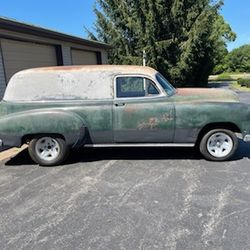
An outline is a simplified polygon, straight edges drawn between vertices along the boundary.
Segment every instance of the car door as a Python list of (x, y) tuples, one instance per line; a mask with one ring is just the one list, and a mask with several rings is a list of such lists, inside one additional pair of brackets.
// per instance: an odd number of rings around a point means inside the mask
[(161, 89), (153, 80), (143, 76), (121, 76), (123, 75), (115, 77), (115, 96), (113, 108), (113, 127), (114, 143), (167, 143), (173, 141), (175, 124), (174, 113), (174, 104), (171, 99)]

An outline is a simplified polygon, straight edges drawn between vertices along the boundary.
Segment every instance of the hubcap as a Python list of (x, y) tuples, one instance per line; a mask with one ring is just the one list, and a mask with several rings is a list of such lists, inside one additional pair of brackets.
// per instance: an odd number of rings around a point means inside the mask
[(35, 146), (35, 150), (37, 155), (43, 160), (48, 161), (52, 161), (56, 159), (59, 156), (60, 152), (60, 147), (58, 141), (50, 137), (43, 137), (38, 140)]
[(221, 133), (216, 133), (214, 134), (208, 139), (207, 146), (208, 151), (212, 156), (217, 157), (224, 157), (228, 155), (232, 151), (233, 147), (233, 142), (230, 136), (224, 133), (220, 132)]

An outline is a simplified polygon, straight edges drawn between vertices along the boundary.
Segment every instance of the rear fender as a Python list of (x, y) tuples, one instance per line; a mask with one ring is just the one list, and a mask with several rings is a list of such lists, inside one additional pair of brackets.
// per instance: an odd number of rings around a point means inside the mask
[(0, 125), (1, 137), (13, 138), (13, 139), (17, 145), (9, 145), (12, 146), (20, 146), (22, 143), (22, 138), (28, 135), (49, 134), (56, 134), (61, 135), (65, 138), (67, 145), (73, 145), (77, 143), (85, 137), (86, 133), (86, 124), (84, 120), (78, 115), (70, 111), (45, 109), (41, 109), (37, 110), (34, 110), (16, 113), (5, 116), (0, 119)]

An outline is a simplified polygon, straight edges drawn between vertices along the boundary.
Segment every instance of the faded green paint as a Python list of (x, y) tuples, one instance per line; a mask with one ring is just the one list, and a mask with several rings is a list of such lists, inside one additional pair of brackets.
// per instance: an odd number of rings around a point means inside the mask
[(148, 99), (136, 100), (127, 100), (125, 106), (117, 107), (113, 106), (113, 101), (103, 102), (72, 102), (50, 103), (12, 103), (2, 102), (0, 106), (0, 133), (6, 135), (10, 135), (23, 137), (28, 134), (49, 133), (58, 133), (63, 135), (74, 134), (73, 139), (77, 140), (81, 127), (87, 127), (89, 132), (92, 143), (131, 142), (194, 142), (200, 129), (208, 124), (218, 122), (229, 122), (234, 124), (240, 128), (243, 133), (250, 133), (250, 112), (249, 107), (244, 104), (238, 102), (234, 99), (226, 101), (233, 101), (236, 103), (224, 102), (216, 102), (214, 96), (209, 103), (206, 96), (205, 100), (201, 95), (193, 97), (191, 96), (182, 96), (177, 94), (171, 97), (163, 97)]
[[(209, 103), (195, 103), (197, 104), (189, 103), (175, 103), (176, 117), (176, 131), (175, 142), (181, 142), (185, 141), (192, 142), (197, 138), (197, 133), (204, 127), (209, 124), (216, 123), (230, 123), (234, 124), (243, 132), (249, 133), (250, 126), (250, 110), (245, 104), (237, 103), (218, 103), (213, 102)], [(244, 123), (248, 120), (248, 124)]]
[(170, 98), (157, 98), (156, 98), (133, 101), (129, 100), (117, 101), (115, 102), (125, 104), (124, 106), (119, 106), (114, 109), (114, 142), (168, 142), (173, 141), (174, 129), (175, 123), (174, 104)]
[(112, 140), (112, 102), (104, 103), (106, 102), (100, 102), (99, 104), (75, 102), (53, 103), (13, 103), (1, 102), (0, 107), (0, 112), (1, 116), (0, 121), (0, 135), (18, 136), (22, 137), (26, 135), (45, 133), (52, 133), (61, 134), (66, 136), (70, 136), (70, 144), (74, 144), (73, 139), (77, 140), (82, 127), (88, 128), (92, 141), (98, 141), (98, 138), (96, 138), (95, 133), (102, 132), (109, 132), (109, 138), (105, 138), (111, 142)]
[(187, 102), (191, 101), (192, 103), (199, 102), (207, 102), (211, 101), (220, 102), (239, 102), (239, 98), (237, 94), (234, 92), (230, 90), (217, 89), (187, 88), (179, 88), (181, 89), (177, 89), (177, 93), (175, 96), (175, 102)]
[[(73, 145), (79, 140), (81, 136), (88, 136), (89, 143), (156, 142), (176, 142), (191, 143), (195, 142), (200, 131), (204, 126), (214, 123), (231, 123), (236, 125), (241, 131), (243, 135), (250, 134), (250, 108), (245, 104), (239, 103), (238, 97), (235, 93), (231, 91), (212, 89), (180, 89), (173, 95), (168, 97), (163, 90), (161, 95), (153, 97), (120, 99), (111, 99), (98, 101), (84, 100), (37, 102), (24, 103), (26, 102), (15, 103), (2, 101), (0, 105), (0, 137), (13, 137), (21, 139), (23, 136), (35, 134), (45, 134), (50, 133), (64, 135), (68, 144)], [(147, 70), (151, 74), (151, 79), (154, 79), (155, 71)], [(114, 93), (113, 87), (111, 90), (113, 97)], [(82, 132), (85, 127), (85, 133)]]

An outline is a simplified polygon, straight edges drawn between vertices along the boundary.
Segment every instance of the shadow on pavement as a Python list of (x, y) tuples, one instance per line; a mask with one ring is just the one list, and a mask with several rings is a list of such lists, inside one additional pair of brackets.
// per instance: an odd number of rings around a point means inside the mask
[[(199, 160), (203, 158), (198, 151), (194, 148), (176, 148), (172, 147), (160, 148), (145, 148), (139, 147), (137, 148), (97, 148), (93, 149), (89, 148), (85, 148), (76, 150), (72, 150), (68, 159), (65, 164), (65, 165), (77, 163), (82, 162), (94, 162), (104, 160), (114, 160), (112, 159), (121, 160)], [(33, 165), (34, 163), (30, 158), (26, 149), (4, 164), (13, 166), (24, 165)], [(250, 144), (245, 143), (244, 141), (240, 140), (239, 147), (235, 155), (231, 160), (239, 160), (245, 158), (250, 158)]]
[[(94, 162), (104, 160), (114, 160), (112, 159), (121, 160), (149, 160), (156, 159), (154, 160), (167, 159), (201, 159), (201, 157), (195, 149), (191, 148), (168, 148), (170, 147), (162, 148), (149, 148), (138, 147), (134, 148), (88, 148), (76, 149), (72, 150), (65, 164), (72, 164), (80, 162)], [(35, 163), (29, 158), (28, 150), (25, 150), (20, 153), (5, 163), (5, 165), (32, 165)]]
[(228, 81), (224, 81), (226, 82), (222, 81), (218, 81), (220, 82), (209, 82), (208, 85), (209, 88), (230, 88), (230, 85), (234, 82)]
[(236, 153), (232, 159), (233, 160), (239, 160), (245, 158), (249, 158), (250, 160), (250, 143), (247, 143), (242, 140), (239, 140), (239, 146), (236, 152)]
[(11, 147), (2, 146), (1, 148), (0, 146), (0, 152), (2, 152), (11, 148)]

